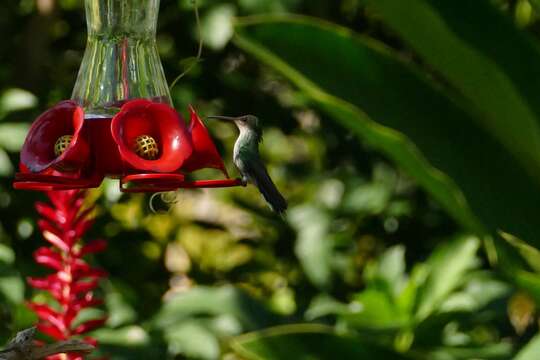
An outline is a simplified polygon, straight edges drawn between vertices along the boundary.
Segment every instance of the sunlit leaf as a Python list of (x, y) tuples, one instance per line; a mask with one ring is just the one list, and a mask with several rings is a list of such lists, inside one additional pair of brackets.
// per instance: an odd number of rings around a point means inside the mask
[(499, 232), (499, 235), (512, 246), (517, 249), (520, 254), (523, 258), (534, 271), (540, 273), (540, 250), (537, 249), (529, 245), (516, 237), (509, 234), (503, 232)]
[(332, 315), (342, 315), (350, 313), (350, 307), (346, 304), (340, 302), (326, 295), (320, 295), (313, 300), (310, 305), (305, 314), (306, 319), (311, 321), (325, 316)]
[(4, 176), (4, 177), (12, 175), (14, 171), (14, 169), (10, 159), (7, 153), (0, 147), (0, 177)]
[(163, 359), (167, 357), (165, 345), (152, 343), (152, 339), (146, 330), (139, 326), (129, 326), (116, 329), (104, 328), (93, 332), (92, 336), (98, 340), (99, 344), (98, 350), (93, 356), (101, 355), (111, 360), (134, 359), (142, 358), (147, 359)]
[(405, 248), (402, 246), (395, 246), (387, 249), (379, 259), (376, 264), (372, 267), (367, 268), (366, 271), (369, 282), (382, 282), (388, 292), (388, 294), (394, 298), (400, 293), (405, 283), (405, 271), (406, 267), (405, 260)]
[(0, 273), (0, 293), (2, 293), (7, 300), (8, 300), (13, 304), (18, 304), (24, 301), (24, 296), (25, 284), (21, 276), (17, 272), (13, 271), (2, 270), (2, 273)]
[(0, 147), (12, 152), (16, 152), (20, 151), (25, 140), (29, 128), (29, 124), (18, 124), (4, 123), (0, 125)]
[(27, 91), (22, 89), (13, 88), (4, 92), (0, 97), (0, 114), (4, 114), (8, 113), (27, 109), (35, 107), (37, 105), (38, 101), (37, 97), (31, 93)]
[(344, 204), (345, 210), (354, 211), (361, 213), (374, 214), (379, 214), (385, 209), (389, 202), (391, 194), (390, 190), (382, 184), (375, 183), (371, 183), (356, 187), (346, 198)]
[(218, 6), (211, 8), (207, 14), (206, 13), (202, 20), (202, 35), (206, 46), (216, 50), (222, 49), (230, 40), (234, 32), (232, 23), (235, 13), (235, 9), (232, 5), (223, 4)]
[(446, 298), (438, 310), (440, 312), (475, 312), (480, 310), (492, 302), (507, 297), (511, 292), (511, 286), (504, 282), (495, 278), (490, 272), (478, 272), (465, 275), (464, 286)]
[(329, 233), (330, 220), (329, 216), (324, 210), (308, 205), (307, 206), (295, 208), (290, 210), (288, 215), (291, 223), (297, 230), (298, 234), (295, 251), (309, 279), (317, 286), (321, 288), (326, 288), (330, 286), (332, 274), (332, 240)]
[(537, 360), (540, 353), (540, 335), (537, 335), (514, 357), (514, 360)]
[(115, 291), (112, 289), (106, 294), (106, 303), (108, 311), (109, 316), (108, 320), (108, 324), (113, 327), (117, 327), (131, 323), (137, 318), (137, 314), (130, 304), (127, 303), (123, 296), (119, 291)]
[(142, 328), (138, 326), (129, 326), (116, 329), (101, 329), (94, 332), (93, 335), (100, 343), (112, 345), (133, 346), (137, 346), (146, 345), (150, 342), (150, 338), (147, 332)]
[(15, 260), (15, 254), (12, 248), (4, 244), (0, 243), (0, 262), (4, 263), (6, 265), (12, 265)]
[(351, 312), (343, 317), (353, 326), (368, 329), (396, 329), (405, 325), (408, 318), (408, 314), (404, 314), (398, 309), (388, 293), (372, 289), (368, 289), (355, 296), (351, 308)]
[(416, 314), (416, 318), (420, 320), (424, 319), (437, 310), (437, 309), (450, 293), (463, 282), (463, 277), (467, 271), (477, 264), (476, 254), (480, 244), (478, 238), (465, 236), (457, 238), (450, 242), (438, 247), (428, 260), (426, 264), (428, 267), (429, 274), (424, 284), (419, 291)]
[(181, 354), (191, 358), (210, 360), (219, 358), (220, 350), (219, 341), (211, 331), (196, 320), (190, 320), (179, 323), (169, 328), (165, 331), (166, 340), (169, 344), (169, 352), (173, 355), (177, 355)]

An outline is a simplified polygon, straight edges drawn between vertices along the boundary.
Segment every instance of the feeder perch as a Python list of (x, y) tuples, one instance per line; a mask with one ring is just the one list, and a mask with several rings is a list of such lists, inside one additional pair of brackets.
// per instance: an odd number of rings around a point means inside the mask
[[(241, 186), (242, 181), (230, 178), (206, 126), (191, 106), (189, 127), (173, 107), (156, 44), (156, 27), (160, 0), (86, 0), (88, 35), (87, 47), (71, 99), (61, 102), (38, 117), (32, 125), (21, 152), (20, 171), (16, 176), (14, 184), (15, 189), (43, 191), (72, 190), (99, 187), (105, 177), (118, 179), (123, 192), (145, 192), (168, 191), (184, 188), (207, 188)], [(187, 174), (203, 168), (220, 169), (225, 178), (200, 181), (187, 181)]]

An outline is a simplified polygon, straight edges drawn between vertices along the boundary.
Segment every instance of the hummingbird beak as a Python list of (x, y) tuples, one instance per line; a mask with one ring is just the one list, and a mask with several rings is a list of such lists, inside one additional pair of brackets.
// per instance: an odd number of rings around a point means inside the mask
[(210, 119), (214, 119), (233, 122), (238, 119), (234, 117), (218, 116), (209, 116), (206, 118)]

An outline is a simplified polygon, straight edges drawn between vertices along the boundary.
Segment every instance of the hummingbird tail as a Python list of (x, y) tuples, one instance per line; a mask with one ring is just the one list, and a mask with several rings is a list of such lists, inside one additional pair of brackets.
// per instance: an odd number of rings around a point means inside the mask
[(256, 185), (263, 196), (273, 211), (279, 214), (283, 214), (287, 210), (288, 206), (287, 202), (270, 178), (269, 176), (259, 179)]

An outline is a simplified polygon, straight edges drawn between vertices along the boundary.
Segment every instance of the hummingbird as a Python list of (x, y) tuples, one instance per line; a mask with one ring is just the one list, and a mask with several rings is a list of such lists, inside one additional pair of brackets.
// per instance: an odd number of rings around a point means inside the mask
[(258, 117), (251, 115), (239, 116), (241, 117), (211, 116), (208, 118), (234, 122), (239, 130), (239, 136), (235, 143), (233, 160), (235, 165), (241, 174), (242, 180), (245, 184), (251, 183), (257, 187), (272, 210), (279, 214), (283, 214), (288, 207), (287, 202), (281, 194), (270, 177), (266, 168), (259, 154), (259, 145), (262, 140), (263, 132)]

